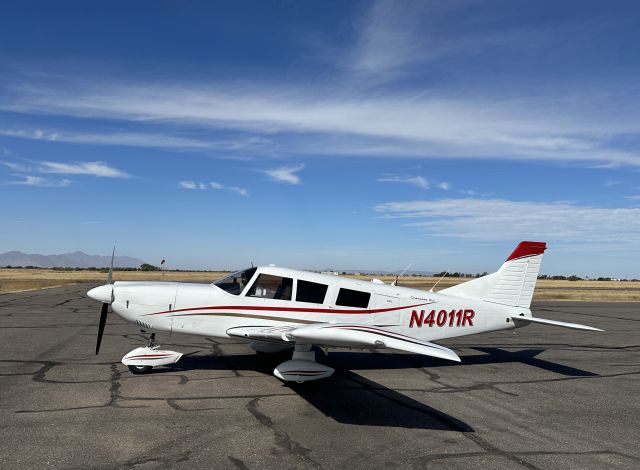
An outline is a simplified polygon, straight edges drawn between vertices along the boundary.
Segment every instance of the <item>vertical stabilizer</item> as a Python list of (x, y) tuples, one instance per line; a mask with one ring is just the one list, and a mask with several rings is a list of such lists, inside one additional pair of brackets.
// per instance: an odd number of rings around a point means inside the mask
[(523, 241), (517, 246), (498, 271), (489, 275), (439, 291), (443, 294), (478, 299), (505, 305), (528, 308), (531, 302), (541, 264), (543, 254), (546, 249), (546, 242), (539, 242)]

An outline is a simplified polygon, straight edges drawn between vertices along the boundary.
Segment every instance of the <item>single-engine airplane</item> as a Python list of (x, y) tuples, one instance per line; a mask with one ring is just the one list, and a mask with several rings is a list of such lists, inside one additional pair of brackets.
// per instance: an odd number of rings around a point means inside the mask
[(403, 287), (374, 279), (370, 282), (273, 266), (254, 267), (231, 274), (211, 284), (167, 282), (112, 282), (113, 254), (107, 284), (91, 289), (87, 296), (103, 303), (98, 332), (96, 350), (98, 355), (109, 307), (123, 318), (152, 333), (148, 345), (134, 350), (123, 357), (122, 362), (135, 374), (148, 373), (153, 367), (173, 364), (181, 358), (181, 353), (161, 349), (155, 343), (155, 332), (182, 333), (223, 338), (241, 338), (249, 341), (252, 348), (258, 352), (279, 352), (293, 348), (292, 358), (275, 367), (274, 374), (283, 381), (303, 382), (329, 377), (335, 369), (315, 361), (313, 346), (361, 348), (387, 348), (461, 362), (456, 352), (430, 341), (514, 328), (534, 323), (582, 330), (603, 331), (594, 327), (533, 317), (530, 306), (546, 243), (523, 241), (514, 250), (497, 272), (435, 292)]

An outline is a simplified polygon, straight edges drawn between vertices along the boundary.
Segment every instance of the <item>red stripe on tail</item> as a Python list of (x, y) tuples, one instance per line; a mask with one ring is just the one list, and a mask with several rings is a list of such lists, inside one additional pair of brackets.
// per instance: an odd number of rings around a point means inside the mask
[(546, 249), (546, 242), (521, 241), (506, 261), (543, 254)]

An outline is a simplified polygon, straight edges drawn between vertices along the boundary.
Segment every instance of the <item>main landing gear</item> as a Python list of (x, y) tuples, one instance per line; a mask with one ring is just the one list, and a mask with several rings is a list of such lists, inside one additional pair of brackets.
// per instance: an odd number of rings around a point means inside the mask
[(325, 365), (315, 362), (315, 351), (312, 350), (312, 345), (296, 343), (292, 359), (284, 362), (277, 366), (274, 370), (274, 375), (284, 381), (291, 381), (299, 383), (326, 378), (333, 374), (334, 369)]
[(155, 366), (164, 366), (174, 364), (182, 357), (182, 353), (165, 350), (160, 350), (160, 345), (156, 345), (155, 340), (155, 333), (152, 333), (146, 347), (136, 348), (123, 357), (121, 362), (126, 365), (133, 374), (142, 374), (149, 373)]

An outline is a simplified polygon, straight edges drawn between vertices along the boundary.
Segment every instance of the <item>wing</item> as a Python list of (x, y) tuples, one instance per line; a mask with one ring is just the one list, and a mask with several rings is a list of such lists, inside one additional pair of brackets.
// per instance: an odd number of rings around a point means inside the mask
[(460, 358), (451, 350), (445, 347), (393, 332), (382, 328), (365, 325), (349, 324), (316, 324), (297, 328), (285, 334), (297, 342), (332, 346), (364, 348), (388, 348), (460, 362)]
[(589, 326), (585, 325), (578, 324), (545, 319), (539, 318), (520, 316), (513, 316), (511, 317), (515, 322), (532, 323), (536, 323), (567, 328), (573, 329), (593, 331), (604, 331), (604, 330)]
[(455, 352), (445, 347), (408, 336), (396, 333), (382, 328), (355, 324), (333, 324), (321, 323), (301, 327), (297, 326), (268, 327), (262, 326), (233, 327), (226, 331), (231, 336), (263, 341), (294, 342), (329, 346), (363, 348), (387, 348), (414, 353), (460, 362), (460, 359)]

